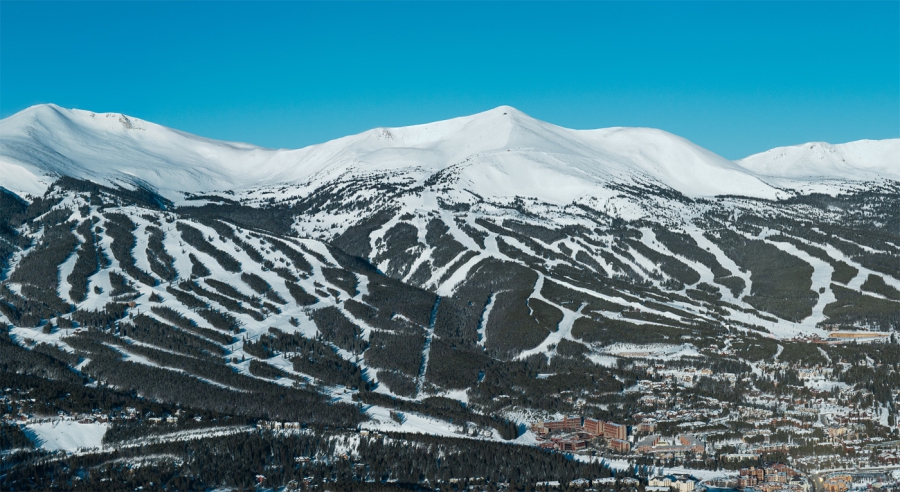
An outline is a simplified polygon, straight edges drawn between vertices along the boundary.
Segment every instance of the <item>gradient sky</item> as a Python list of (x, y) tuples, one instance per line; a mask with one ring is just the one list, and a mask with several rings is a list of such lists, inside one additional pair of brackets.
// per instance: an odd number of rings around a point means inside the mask
[(738, 158), (777, 146), (814, 141), (839, 142), (900, 137), (900, 2), (661, 2), (489, 3), (459, 2), (343, 3), (21, 2), (0, 1), (0, 118), (35, 104), (48, 102), (100, 112), (120, 112), (211, 138), (244, 141), (270, 147), (300, 147), (376, 127), (416, 124), (479, 112), (507, 103), (539, 119), (572, 128), (645, 125), (676, 133), (728, 158)]

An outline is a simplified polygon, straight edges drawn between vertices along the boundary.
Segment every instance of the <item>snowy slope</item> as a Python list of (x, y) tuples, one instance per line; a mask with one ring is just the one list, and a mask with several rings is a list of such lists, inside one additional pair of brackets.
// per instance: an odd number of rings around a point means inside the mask
[(863, 140), (834, 145), (822, 142), (808, 143), (794, 146), (780, 147), (747, 157), (735, 162), (741, 167), (757, 174), (775, 177), (797, 179), (837, 179), (846, 180), (879, 179), (900, 180), (900, 139), (888, 139), (884, 140)]
[[(339, 179), (391, 175), (395, 178), (420, 182), (441, 171), (453, 189), (467, 190), (484, 197), (531, 196), (547, 203), (568, 204), (580, 198), (609, 195), (608, 185), (644, 183), (666, 186), (693, 197), (731, 194), (773, 199), (783, 195), (760, 175), (791, 177), (830, 175), (856, 179), (885, 177), (896, 180), (896, 141), (856, 142), (801, 155), (797, 149), (808, 150), (807, 146), (775, 150), (734, 163), (673, 134), (648, 128), (611, 128), (596, 130), (571, 130), (537, 120), (505, 105), (479, 114), (416, 126), (376, 129), (297, 150), (271, 150), (247, 144), (210, 140), (120, 114), (64, 109), (54, 105), (37, 105), (0, 121), (0, 185), (21, 194), (42, 192), (55, 176), (62, 175), (125, 186), (146, 185), (177, 202), (184, 192), (201, 193), (217, 190), (245, 190), (290, 183), (303, 190)], [(813, 157), (821, 154), (829, 170), (816, 174), (818, 163)], [(794, 171), (785, 172), (778, 163), (799, 161)]]
[(4, 173), (4, 187), (26, 191), (40, 188), (41, 177), (58, 175), (69, 176), (105, 183), (128, 184), (147, 184), (168, 195), (175, 191), (200, 191), (246, 185), (253, 182), (252, 171), (259, 169), (260, 162), (271, 158), (274, 152), (247, 145), (212, 141), (118, 114), (96, 114), (88, 111), (64, 109), (54, 105), (41, 105), (31, 107), (0, 122), (2, 141), (0, 148), (0, 168)]

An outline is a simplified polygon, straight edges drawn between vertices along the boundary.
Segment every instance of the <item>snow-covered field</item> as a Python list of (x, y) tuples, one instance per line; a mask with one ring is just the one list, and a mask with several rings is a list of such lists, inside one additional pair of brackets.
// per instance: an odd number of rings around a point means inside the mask
[(608, 354), (617, 356), (634, 358), (673, 359), (688, 356), (698, 356), (700, 355), (696, 347), (690, 344), (673, 345), (659, 344), (651, 344), (645, 345), (618, 343), (605, 347), (602, 352)]
[(108, 428), (108, 424), (102, 423), (81, 423), (71, 420), (52, 420), (43, 422), (28, 424), (24, 430), (26, 435), (30, 437), (37, 446), (48, 451), (62, 450), (67, 451), (76, 451), (82, 448), (99, 448), (102, 444), (102, 440)]
[(501, 441), (501, 438), (493, 428), (479, 429), (475, 436), (466, 433), (471, 428), (415, 413), (401, 412), (402, 418), (402, 423), (392, 418), (390, 409), (378, 406), (370, 406), (365, 411), (370, 420), (362, 424), (360, 428), (368, 430), (416, 433), (458, 438), (463, 437), (472, 437), (476, 438)]

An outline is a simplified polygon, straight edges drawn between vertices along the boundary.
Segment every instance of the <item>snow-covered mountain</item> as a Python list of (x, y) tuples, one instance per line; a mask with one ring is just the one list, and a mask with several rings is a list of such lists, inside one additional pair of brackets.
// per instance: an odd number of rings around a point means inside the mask
[[(22, 193), (40, 194), (54, 176), (67, 176), (107, 183), (148, 186), (177, 202), (186, 193), (205, 193), (217, 190), (245, 191), (264, 186), (287, 185), (318, 186), (337, 177), (344, 179), (387, 173), (422, 182), (439, 171), (454, 174), (453, 185), (485, 197), (531, 196), (548, 203), (567, 204), (584, 197), (606, 195), (602, 190), (609, 183), (653, 182), (692, 197), (738, 195), (772, 199), (785, 196), (765, 176), (795, 179), (828, 177), (854, 181), (897, 176), (896, 155), (900, 140), (855, 142), (837, 146), (814, 144), (776, 149), (734, 163), (673, 134), (648, 128), (611, 128), (595, 130), (571, 130), (537, 120), (507, 105), (472, 116), (401, 128), (380, 128), (297, 150), (270, 150), (246, 144), (206, 139), (120, 114), (69, 110), (53, 105), (37, 105), (0, 121), (0, 164), (5, 188)], [(789, 181), (778, 179), (772, 182), (779, 188), (790, 187)]]
[(900, 180), (900, 139), (887, 139), (885, 140), (864, 140), (834, 145), (823, 142), (817, 142), (785, 147), (779, 147), (735, 161), (738, 165), (756, 174), (779, 178), (789, 178), (799, 180), (858, 180), (879, 179)]
[[(686, 367), (763, 377), (762, 364), (827, 353), (806, 343), (837, 328), (900, 331), (900, 183), (896, 163), (898, 140), (806, 145), (772, 150), (734, 163), (667, 132), (641, 128), (571, 130), (541, 122), (508, 107), (426, 125), (378, 129), (297, 150), (275, 150), (205, 139), (130, 117), (38, 105), (0, 122), (0, 360), (5, 371), (102, 389), (145, 398), (165, 405), (204, 410), (206, 417), (296, 421), (353, 430), (360, 428), (495, 440), (516, 438), (527, 418), (580, 413), (633, 424), (636, 379), (651, 378), (647, 363), (686, 375)], [(771, 381), (740, 377), (704, 395), (739, 400), (754, 387), (773, 387)]]

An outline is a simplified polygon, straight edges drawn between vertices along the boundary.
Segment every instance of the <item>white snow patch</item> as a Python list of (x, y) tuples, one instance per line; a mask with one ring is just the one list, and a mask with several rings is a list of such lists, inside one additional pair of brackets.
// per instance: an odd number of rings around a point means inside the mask
[(99, 448), (102, 444), (102, 440), (109, 426), (104, 423), (81, 423), (69, 420), (53, 420), (46, 422), (42, 422), (26, 425), (24, 429), (26, 435), (33, 440), (36, 445), (47, 451), (63, 450), (68, 451), (75, 451), (81, 448)]

